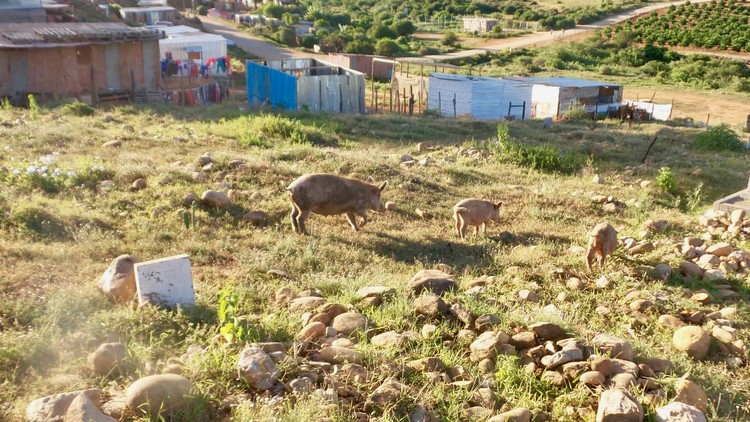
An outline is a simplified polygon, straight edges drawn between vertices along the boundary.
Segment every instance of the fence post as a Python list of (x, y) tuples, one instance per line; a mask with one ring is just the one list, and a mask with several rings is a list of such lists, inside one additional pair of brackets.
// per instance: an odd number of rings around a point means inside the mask
[(523, 101), (522, 117), (522, 121), (525, 120), (525, 109), (526, 101)]
[(438, 91), (438, 112), (441, 117), (442, 115), (442, 107), (441, 92)]
[[(377, 94), (378, 90), (376, 89), (375, 88), (373, 94), (374, 106), (376, 113), (378, 109), (378, 99)], [(374, 89), (374, 86), (373, 87)]]
[(410, 116), (413, 115), (413, 111), (415, 102), (414, 98), (413, 89), (413, 85), (410, 85), (410, 89), (409, 106), (409, 114)]
[(458, 117), (457, 116), (456, 103), (456, 95), (454, 92), (453, 97), (453, 110), (454, 118)]

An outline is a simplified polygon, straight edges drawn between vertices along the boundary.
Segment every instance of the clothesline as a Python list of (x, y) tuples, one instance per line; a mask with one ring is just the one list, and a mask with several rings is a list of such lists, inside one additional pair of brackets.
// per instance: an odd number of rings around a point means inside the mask
[(173, 60), (170, 58), (163, 59), (160, 61), (162, 77), (178, 76), (183, 77), (187, 76), (192, 77), (202, 77), (206, 78), (213, 75), (231, 75), (231, 62), (230, 56), (223, 56), (225, 57), (210, 58), (206, 60), (204, 64), (192, 63), (180, 60)]

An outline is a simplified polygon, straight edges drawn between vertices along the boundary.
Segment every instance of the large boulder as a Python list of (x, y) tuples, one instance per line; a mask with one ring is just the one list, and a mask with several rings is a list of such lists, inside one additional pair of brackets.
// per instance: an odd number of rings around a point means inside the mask
[(439, 296), (448, 291), (454, 290), (458, 290), (458, 285), (454, 279), (448, 274), (439, 270), (427, 269), (429, 270), (422, 270), (415, 274), (410, 282), (411, 291), (416, 295), (420, 295), (424, 290), (429, 291)]
[(64, 422), (117, 422), (117, 419), (114, 418), (103, 413), (98, 407), (96, 403), (84, 394), (79, 394), (73, 401), (68, 408), (64, 418)]
[(137, 258), (127, 254), (123, 254), (114, 259), (99, 280), (99, 286), (108, 297), (112, 300), (119, 303), (130, 301), (134, 296), (137, 290), (136, 285), (134, 268), (134, 264), (138, 262)]
[(643, 422), (644, 416), (642, 405), (627, 391), (622, 389), (618, 388), (604, 391), (600, 396), (596, 419), (596, 422)]
[(80, 390), (52, 395), (34, 400), (27, 405), (26, 410), (26, 420), (29, 422), (62, 422), (67, 411), (71, 404), (79, 395), (83, 394), (91, 400), (95, 402), (99, 401), (101, 390), (97, 389), (90, 389), (86, 390)]
[(212, 190), (207, 190), (202, 193), (201, 197), (201, 201), (205, 204), (212, 207), (221, 208), (227, 208), (230, 206), (231, 202), (228, 196), (224, 192)]
[(240, 354), (237, 365), (240, 378), (247, 382), (253, 387), (262, 391), (271, 389), (275, 385), (278, 380), (280, 373), (276, 365), (267, 353), (257, 346), (251, 346), (244, 349)]
[(126, 398), (128, 406), (132, 412), (139, 414), (151, 415), (168, 414), (178, 411), (185, 405), (192, 387), (191, 381), (182, 376), (174, 374), (160, 374), (158, 375), (152, 375), (141, 378), (130, 385), (126, 391)]

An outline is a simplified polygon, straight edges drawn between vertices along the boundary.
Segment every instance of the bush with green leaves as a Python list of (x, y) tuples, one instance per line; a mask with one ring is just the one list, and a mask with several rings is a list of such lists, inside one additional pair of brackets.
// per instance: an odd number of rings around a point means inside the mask
[(578, 171), (583, 166), (585, 158), (574, 155), (567, 155), (563, 154), (556, 148), (548, 145), (538, 146), (528, 145), (512, 138), (508, 131), (508, 124), (503, 122), (498, 125), (498, 134), (497, 151), (502, 160), (512, 163), (519, 166), (545, 172), (562, 173), (572, 173)]
[(744, 152), (747, 148), (745, 143), (740, 139), (739, 135), (726, 125), (721, 124), (712, 127), (696, 135), (693, 140), (693, 147), (698, 150), (703, 151), (726, 152)]
[(62, 113), (67, 115), (82, 116), (92, 116), (95, 112), (94, 108), (83, 102), (77, 100), (73, 102), (62, 105)]

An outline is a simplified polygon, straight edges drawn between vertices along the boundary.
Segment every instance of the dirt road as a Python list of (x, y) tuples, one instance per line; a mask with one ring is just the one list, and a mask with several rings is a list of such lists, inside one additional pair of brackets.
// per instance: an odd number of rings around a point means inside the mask
[(316, 57), (315, 54), (303, 52), (288, 48), (279, 46), (269, 41), (238, 30), (232, 22), (206, 16), (199, 16), (200, 19), (206, 31), (223, 36), (232, 41), (240, 48), (250, 53), (263, 59), (270, 60)]

